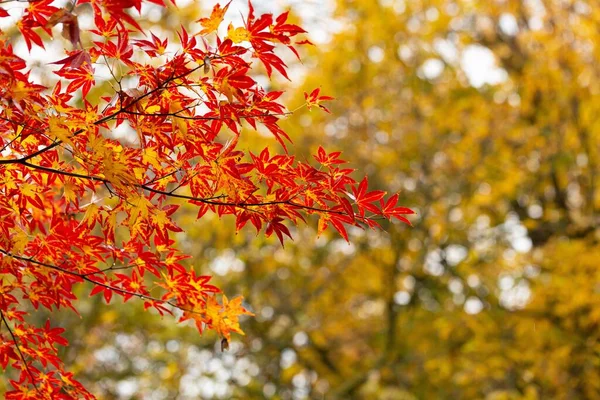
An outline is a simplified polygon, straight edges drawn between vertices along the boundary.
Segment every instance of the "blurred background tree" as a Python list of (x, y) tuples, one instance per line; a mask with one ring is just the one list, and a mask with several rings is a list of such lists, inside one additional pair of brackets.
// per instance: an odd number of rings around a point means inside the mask
[[(390, 223), (383, 232), (351, 230), (351, 245), (333, 235), (314, 239), (316, 220), (299, 230), (283, 250), (275, 241), (256, 238), (250, 229), (235, 235), (233, 224), (218, 224), (206, 217), (177, 238), (184, 249), (196, 256), (189, 264), (214, 276), (225, 292), (242, 293), (257, 316), (242, 323), (247, 335), (232, 343), (230, 351), (221, 354), (213, 336), (198, 338), (189, 327), (164, 324), (129, 305), (118, 311), (106, 309), (98, 299), (87, 300), (90, 314), (82, 322), (66, 315), (63, 322), (75, 334), (65, 359), (101, 398), (148, 399), (238, 398), (393, 399), (600, 399), (600, 251), (598, 229), (599, 75), (600, 8), (582, 0), (340, 0), (320, 9), (320, 18), (307, 21), (309, 31), (335, 27), (327, 43), (320, 43), (302, 58), (304, 82), (289, 90), (291, 106), (302, 103), (302, 90), (321, 86), (322, 92), (336, 97), (330, 115), (302, 109), (289, 118), (287, 127), (301, 157), (321, 144), (341, 150), (382, 189), (401, 192), (402, 203), (419, 210), (412, 229)], [(265, 138), (257, 134), (245, 144), (251, 149)], [(294, 2), (293, 9), (301, 15), (310, 4)], [(192, 5), (179, 11), (189, 19), (196, 17)], [(245, 4), (234, 1), (230, 11)]]

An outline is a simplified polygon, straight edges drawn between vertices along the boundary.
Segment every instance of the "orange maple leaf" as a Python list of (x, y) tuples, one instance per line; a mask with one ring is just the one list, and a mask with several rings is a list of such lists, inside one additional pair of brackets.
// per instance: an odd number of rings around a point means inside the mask
[(230, 301), (224, 294), (222, 297), (222, 304), (219, 304), (215, 296), (209, 297), (206, 304), (207, 312), (207, 316), (210, 324), (218, 334), (225, 338), (229, 341), (231, 332), (234, 332), (243, 335), (244, 334), (239, 325), (239, 315), (255, 315), (243, 307), (242, 306), (243, 297), (241, 296), (236, 297)]
[(207, 34), (217, 30), (220, 24), (223, 20), (225, 14), (231, 2), (231, 1), (222, 8), (220, 4), (215, 5), (209, 18), (202, 18), (197, 21), (201, 24), (204, 29), (199, 33), (202, 35)]

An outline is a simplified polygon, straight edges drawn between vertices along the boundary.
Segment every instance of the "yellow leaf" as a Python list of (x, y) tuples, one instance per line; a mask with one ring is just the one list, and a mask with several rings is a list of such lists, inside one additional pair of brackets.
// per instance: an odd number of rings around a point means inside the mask
[(148, 217), (149, 213), (149, 209), (152, 205), (147, 198), (136, 193), (135, 193), (128, 197), (126, 201), (130, 204), (129, 211), (129, 226), (133, 235), (135, 235), (144, 219)]
[(12, 245), (11, 251), (16, 254), (22, 254), (26, 246), (30, 241), (30, 239), (25, 231), (20, 230), (14, 235), (13, 235), (11, 239)]
[(71, 133), (67, 127), (62, 123), (62, 119), (57, 116), (52, 116), (48, 118), (49, 132), (51, 137), (54, 137), (63, 142), (72, 145), (71, 138)]
[(228, 30), (227, 34), (228, 38), (232, 40), (234, 44), (235, 43), (239, 43), (244, 41), (248, 41), (250, 39), (250, 35), (248, 31), (243, 27), (234, 28), (232, 24), (228, 25)]
[(9, 168), (4, 172), (4, 176), (0, 179), (0, 186), (2, 186), (6, 192), (16, 189), (18, 188), (16, 181), (10, 173), (8, 169)]
[(170, 223), (170, 220), (168, 216), (165, 211), (158, 209), (152, 214), (151, 218), (152, 222), (157, 225), (158, 225), (160, 229), (163, 229), (165, 225)]
[(147, 114), (153, 114), (159, 112), (161, 109), (160, 105), (155, 105), (147, 107), (144, 111)]
[[(184, 111), (182, 113), (183, 105), (179, 102), (174, 101), (169, 104), (169, 112), (174, 115), (171, 117), (172, 121), (173, 130), (180, 133), (184, 135), (187, 134), (188, 123), (186, 119), (177, 117), (177, 115), (185, 115)], [(174, 129), (178, 127), (178, 130)]]
[(102, 172), (105, 178), (110, 181), (115, 188), (120, 191), (130, 191), (137, 182), (135, 177), (133, 168), (128, 163), (128, 157), (123, 150), (123, 148), (115, 146), (116, 147), (102, 149)]
[(230, 341), (230, 333), (233, 332), (243, 335), (244, 334), (239, 325), (239, 315), (255, 315), (242, 307), (243, 297), (239, 296), (229, 301), (224, 294), (223, 297), (222, 304), (219, 304), (215, 296), (209, 297), (206, 303), (206, 315), (211, 324), (218, 334)]
[(87, 207), (87, 209), (81, 222), (82, 224), (86, 224), (87, 228), (92, 228), (95, 224), (95, 220), (99, 210), (99, 208), (96, 204), (92, 203)]
[(219, 89), (226, 96), (229, 103), (233, 103), (234, 99), (234, 90), (229, 84), (227, 78), (225, 78), (221, 81)]
[(64, 183), (63, 190), (63, 195), (66, 201), (72, 203), (70, 202), (74, 202), (77, 198), (77, 195), (74, 190), (77, 186), (71, 182), (68, 181)]
[(328, 225), (329, 217), (328, 215), (324, 214), (323, 216), (322, 214), (318, 222), (318, 231), (317, 235), (319, 236), (326, 230)]
[(158, 153), (155, 148), (151, 147), (146, 147), (142, 156), (142, 162), (145, 164), (149, 164), (153, 166), (157, 171), (162, 169), (161, 163), (159, 161), (159, 157)]
[(215, 5), (212, 11), (210, 18), (202, 18), (198, 21), (204, 29), (199, 33), (203, 35), (210, 33), (217, 30), (219, 26), (222, 21), (230, 3), (229, 3), (224, 7), (222, 9), (220, 4)]

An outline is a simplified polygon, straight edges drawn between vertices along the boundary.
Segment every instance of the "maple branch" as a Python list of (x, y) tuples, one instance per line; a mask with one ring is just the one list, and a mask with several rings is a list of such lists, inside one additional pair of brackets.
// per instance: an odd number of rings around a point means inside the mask
[[(129, 103), (125, 105), (121, 104), (120, 108), (116, 111), (106, 116), (99, 119), (92, 123), (93, 125), (97, 126), (107, 122), (116, 117), (122, 113), (134, 113), (128, 109), (145, 98), (167, 87), (169, 83), (185, 77), (205, 67), (206, 62), (204, 62), (191, 69), (178, 75), (172, 75), (153, 89), (134, 99)], [(0, 165), (7, 164), (16, 163), (29, 160), (38, 156), (62, 144), (64, 141), (58, 140), (51, 144), (30, 154), (17, 159), (0, 160)], [(212, 57), (208, 57), (208, 64), (214, 60), (236, 55), (248, 50), (244, 48), (236, 52), (230, 54), (214, 55)], [(86, 129), (82, 128), (75, 131), (71, 136), (71, 139), (86, 131)], [(13, 121), (4, 117), (0, 117), (1, 118), (11, 122)], [(205, 119), (215, 119), (217, 118), (207, 118)], [(25, 127), (28, 127), (24, 124), (21, 124)], [(0, 1), (0, 5), (4, 2)], [(40, 129), (38, 128), (30, 128), (33, 129)]]
[(89, 175), (85, 175), (67, 171), (61, 170), (30, 163), (26, 161), (22, 161), (17, 163), (30, 168), (41, 170), (46, 172), (51, 173), (77, 178), (85, 179), (99, 182), (107, 184), (109, 183), (112, 184), (109, 180), (100, 177)]
[(126, 266), (117, 267), (116, 268), (114, 264), (109, 267), (93, 272), (91, 272), (81, 275), (85, 277), (99, 274), (103, 274), (109, 271), (112, 271), (130, 269), (134, 268), (137, 266), (135, 264), (131, 264)]
[(150, 114), (128, 110), (124, 110), (123, 113), (128, 114), (140, 116), (170, 117), (189, 120), (231, 120), (253, 118), (257, 118), (273, 116), (286, 116), (294, 114), (290, 111), (281, 113), (267, 113), (252, 115), (244, 115), (236, 116), (236, 118), (220, 116), (211, 117), (203, 116), (192, 116), (178, 115), (182, 112), (187, 110), (183, 109), (172, 113), (154, 113)]
[[(183, 314), (181, 320), (193, 317), (200, 334), (206, 326), (224, 338), (220, 346), (228, 347), (231, 332), (241, 333), (237, 317), (247, 313), (241, 297), (228, 301), (207, 277), (180, 262), (187, 257), (177, 249), (172, 232), (178, 231), (173, 214), (184, 198), (199, 209), (198, 219), (207, 211), (235, 217), (237, 229), (249, 222), (268, 236), (275, 233), (283, 246), (284, 236), (292, 237), (287, 225), (299, 223), (315, 213), (348, 237), (342, 224), (373, 224), (365, 210), (390, 216), (394, 205), (376, 206), (382, 191), (368, 193), (364, 181), (357, 190), (350, 169), (338, 169), (340, 151), (327, 154), (320, 146), (316, 161), (323, 166), (318, 169), (288, 154), (285, 142), (291, 138), (278, 123), (292, 112), (277, 100), (283, 92), (266, 90), (253, 77), (253, 65), (262, 63), (270, 80), (275, 71), (288, 79), (286, 63), (275, 52), (276, 46), (286, 46), (298, 56), (295, 46), (309, 41), (292, 42), (290, 38), (305, 30), (287, 22), (288, 11), (275, 18), (269, 13), (256, 19), (251, 3), (241, 36), (221, 39), (217, 30), (226, 7), (216, 6), (202, 32), (190, 34), (184, 24), (178, 33), (181, 50), (170, 51), (169, 39), (147, 34), (130, 12), (148, 0), (132, 2), (102, 1), (93, 4), (93, 23), (79, 25), (74, 1), (66, 5), (47, 0), (24, 0), (30, 4), (16, 24), (30, 53), (34, 46), (43, 48), (49, 38), (38, 34), (62, 23), (64, 37), (71, 45), (66, 58), (58, 61), (54, 88), (38, 85), (30, 76), (29, 60), (14, 54), (9, 38), (0, 39), (3, 48), (2, 73), (9, 81), (0, 111), (0, 170), (6, 170), (0, 214), (11, 216), (0, 223), (0, 230), (15, 246), (0, 246), (0, 257), (11, 280), (0, 289), (8, 293), (0, 324), (7, 324), (19, 353), (8, 347), (11, 363), (20, 379), (11, 383), (22, 398), (94, 397), (62, 369), (61, 359), (53, 343), (66, 346), (62, 328), (52, 328), (49, 320), (41, 330), (20, 317), (30, 308), (76, 308), (77, 288), (103, 295), (105, 302), (137, 298), (160, 313)], [(222, 145), (219, 134), (225, 129), (238, 136), (247, 125), (269, 129), (286, 152), (272, 156), (266, 147), (259, 157), (238, 147), (238, 140)], [(108, 97), (93, 96), (103, 83), (92, 67), (109, 68)], [(138, 135), (140, 145), (107, 132), (126, 124)], [(305, 97), (309, 108), (329, 99), (315, 90)], [(114, 243), (122, 229), (129, 230), (120, 247)], [(214, 32), (218, 36), (209, 43), (205, 36)], [(137, 82), (130, 90), (124, 83), (130, 80)], [(92, 33), (105, 40), (87, 40)], [(46, 394), (38, 396), (31, 386)], [(328, 165), (330, 173), (318, 171)], [(18, 290), (25, 302), (17, 300)], [(2, 331), (2, 339), (11, 339)]]
[(0, 120), (3, 120), (23, 127), (23, 129), (29, 129), (33, 131), (37, 131), (41, 133), (45, 133), (45, 130), (40, 128), (31, 126), (27, 124), (24, 122), (19, 122), (12, 119), (0, 115)]
[[(199, 64), (195, 67), (185, 72), (178, 75), (172, 75), (153, 89), (136, 98), (130, 103), (122, 107), (114, 113), (114, 117), (122, 112), (128, 112), (126, 109), (137, 103), (141, 100), (157, 92), (162, 89), (166, 88), (166, 85), (171, 82), (176, 80), (181, 79), (203, 68), (207, 64), (204, 62)], [(212, 60), (224, 58), (234, 55), (240, 54), (247, 49), (241, 50), (236, 53), (219, 55), (214, 55), (208, 58), (209, 65)]]
[(121, 293), (139, 297), (143, 299), (161, 302), (166, 302), (160, 299), (149, 296), (139, 293), (130, 291), (102, 283), (86, 277), (90, 274), (83, 274), (68, 270), (55, 265), (42, 262), (29, 257), (25, 257), (13, 254), (4, 250), (0, 249), (0, 253), (2, 253), (10, 257), (14, 258), (18, 260), (27, 262), (41, 266), (58, 271), (62, 273), (80, 278), (90, 283), (104, 287), (108, 289), (116, 291)]
[[(124, 186), (134, 186), (153, 193), (179, 199), (195, 201), (211, 205), (220, 206), (230, 206), (242, 208), (256, 207), (274, 205), (288, 205), (306, 210), (333, 214), (344, 215), (343, 211), (315, 207), (297, 203), (292, 200), (279, 200), (251, 203), (241, 202), (237, 203), (233, 202), (215, 201), (215, 199), (223, 198), (224, 194), (207, 198), (203, 198), (180, 194), (175, 193), (171, 191), (165, 191), (153, 188), (145, 184), (134, 184), (123, 182)], [(106, 178), (90, 175), (85, 175), (38, 165), (30, 163), (26, 161), (15, 161), (15, 162), (31, 168), (41, 170), (50, 173), (58, 174), (75, 178), (85, 179), (103, 183), (105, 185), (114, 185), (114, 183)], [(361, 220), (367, 219), (367, 217), (361, 217), (355, 214), (355, 217)], [(120, 197), (111, 190), (107, 187), (110, 192)]]
[(232, 206), (244, 208), (259, 206), (280, 205), (286, 204), (292, 206), (307, 210), (344, 215), (344, 212), (328, 209), (324, 209), (305, 205), (293, 202), (292, 200), (280, 200), (263, 202), (249, 203), (242, 202), (238, 203), (223, 202), (211, 200), (213, 199), (223, 197), (219, 196), (208, 198), (199, 198), (191, 196), (178, 194), (160, 190), (145, 186), (146, 185), (138, 185), (143, 189), (154, 193), (181, 199), (196, 201), (208, 204), (220, 206)]
[[(63, 143), (60, 139), (51, 144), (35, 152), (17, 159), (0, 160), (0, 165), (4, 164), (19, 163), (23, 162), (36, 157), (62, 144)], [(99, 125), (108, 121), (120, 114), (122, 110), (119, 110), (94, 122), (93, 121), (93, 125)], [(86, 131), (86, 129), (81, 128), (74, 132), (71, 137), (72, 138)]]
[(5, 316), (1, 309), (0, 312), (0, 316), (2, 321), (6, 327), (15, 345), (15, 347), (29, 376), (34, 387), (37, 392), (45, 398), (40, 390), (32, 373), (28, 362), (27, 362), (19, 344), (19, 340), (16, 337)]
[(204, 313), (183, 307), (168, 300), (162, 299), (141, 293), (127, 290), (101, 282), (99, 282), (89, 278), (89, 274), (83, 274), (68, 270), (55, 265), (39, 261), (29, 257), (19, 256), (4, 250), (0, 248), (0, 253), (12, 258), (37, 265), (79, 278), (85, 281), (112, 291), (146, 300), (168, 305), (186, 312), (200, 315), (204, 315)]
[[(183, 78), (204, 67), (205, 63), (203, 63), (179, 75), (172, 75), (156, 87), (136, 98), (126, 105), (122, 105), (118, 110), (106, 116), (99, 119), (92, 123), (93, 125), (97, 126), (107, 122), (116, 117), (120, 114), (129, 111), (126, 109), (136, 104), (143, 99), (161, 90), (170, 82)], [(64, 141), (58, 140), (53, 143), (35, 152), (17, 159), (0, 160), (0, 165), (6, 164), (17, 163), (34, 158), (62, 144)], [(82, 128), (75, 131), (71, 136), (72, 138), (86, 131), (86, 129)], [(211, 57), (211, 60), (225, 57), (225, 55)]]
[(181, 168), (178, 168), (166, 174), (160, 176), (156, 176), (149, 181), (144, 183), (144, 185), (147, 185), (155, 183), (163, 179), (165, 179), (181, 171)]

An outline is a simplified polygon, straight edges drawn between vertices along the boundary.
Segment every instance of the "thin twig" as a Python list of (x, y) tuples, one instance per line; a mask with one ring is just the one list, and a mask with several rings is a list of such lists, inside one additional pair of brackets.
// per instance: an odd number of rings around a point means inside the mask
[(35, 389), (41, 397), (47, 398), (40, 390), (33, 375), (22, 351), (20, 348), (19, 341), (16, 337), (5, 316), (1, 309), (0, 312), (0, 316), (2, 321), (6, 327), (9, 333), (13, 340), (16, 349), (28, 374)]
[(72, 271), (70, 271), (55, 265), (42, 262), (29, 257), (19, 256), (4, 250), (0, 249), (0, 253), (21, 261), (31, 263), (37, 265), (79, 278), (85, 281), (112, 291), (149, 301), (155, 302), (171, 306), (186, 312), (200, 315), (204, 315), (205, 313), (186, 308), (167, 300), (162, 299), (141, 293), (131, 291), (124, 289), (91, 279), (87, 276), (90, 274), (83, 274)]

